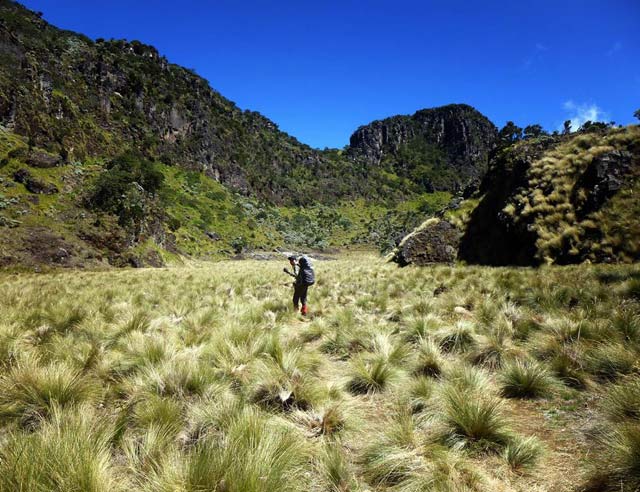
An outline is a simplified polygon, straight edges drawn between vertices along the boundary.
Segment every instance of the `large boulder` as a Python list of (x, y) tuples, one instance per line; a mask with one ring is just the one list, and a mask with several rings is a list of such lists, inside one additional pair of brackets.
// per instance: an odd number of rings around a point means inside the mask
[(36, 194), (48, 194), (46, 195), (54, 194), (59, 192), (58, 188), (53, 184), (44, 182), (34, 177), (25, 169), (20, 169), (15, 172), (13, 177), (16, 182), (24, 184), (24, 185), (29, 192)]
[(393, 253), (392, 260), (401, 266), (405, 266), (409, 264), (424, 265), (438, 263), (453, 263), (456, 259), (460, 237), (460, 233), (457, 228), (447, 221), (439, 218), (431, 218), (403, 239)]
[(35, 151), (31, 151), (26, 160), (26, 162), (29, 166), (37, 168), (52, 168), (60, 165), (61, 161), (61, 157), (47, 153), (48, 152), (39, 151), (33, 150)]

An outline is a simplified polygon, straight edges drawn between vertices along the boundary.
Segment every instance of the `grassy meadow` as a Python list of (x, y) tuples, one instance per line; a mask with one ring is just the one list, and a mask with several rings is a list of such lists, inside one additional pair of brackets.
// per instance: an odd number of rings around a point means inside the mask
[(315, 492), (379, 491), (412, 492), (635, 490), (640, 486), (640, 268), (633, 266), (582, 266), (527, 269), (444, 266), (399, 269), (370, 254), (350, 255), (315, 263), (318, 283), (310, 289), (310, 317), (304, 318), (292, 311), (284, 262), (230, 261), (150, 270), (74, 271), (44, 274), (0, 273), (0, 492), (54, 491)]

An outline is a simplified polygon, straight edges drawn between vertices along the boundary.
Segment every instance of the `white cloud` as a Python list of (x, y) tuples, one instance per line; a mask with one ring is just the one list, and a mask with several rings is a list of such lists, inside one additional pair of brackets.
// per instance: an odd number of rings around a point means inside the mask
[[(594, 103), (583, 103), (577, 104), (572, 100), (568, 100), (563, 104), (563, 108), (567, 113), (568, 117), (566, 119), (570, 119), (572, 131), (575, 131), (583, 124), (587, 121), (595, 122), (608, 120), (608, 115), (598, 106)], [(559, 130), (562, 130), (563, 125), (559, 125)]]
[(539, 42), (535, 44), (536, 51), (547, 51), (549, 48), (545, 45), (542, 43)]

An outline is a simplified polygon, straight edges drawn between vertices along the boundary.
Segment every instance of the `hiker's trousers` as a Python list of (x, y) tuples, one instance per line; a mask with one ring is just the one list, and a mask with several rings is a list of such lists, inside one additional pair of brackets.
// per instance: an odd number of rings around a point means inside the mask
[(293, 303), (295, 308), (297, 309), (300, 302), (304, 307), (307, 302), (307, 297), (308, 285), (294, 285)]

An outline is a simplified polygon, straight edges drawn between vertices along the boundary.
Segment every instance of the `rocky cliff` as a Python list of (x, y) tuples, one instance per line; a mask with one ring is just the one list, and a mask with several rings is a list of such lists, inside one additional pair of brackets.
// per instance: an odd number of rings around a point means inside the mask
[(373, 167), (381, 167), (409, 180), (425, 191), (442, 190), (457, 191), (471, 183), (479, 181), (487, 169), (489, 153), (496, 141), (497, 129), (485, 116), (470, 106), (462, 104), (453, 104), (442, 107), (421, 110), (410, 116), (396, 116), (373, 122), (357, 129), (350, 138), (350, 155), (364, 158)]
[[(640, 259), (640, 157), (640, 126), (630, 126), (625, 128), (612, 128), (581, 132), (571, 135), (542, 136), (517, 142), (494, 153), (488, 170), (475, 197), (440, 215), (455, 224), (461, 236), (456, 258), (469, 263), (491, 265), (537, 265), (545, 263), (568, 264), (584, 262), (634, 262)], [(400, 264), (421, 263), (425, 257), (432, 261), (451, 261), (432, 256), (434, 233), (426, 234), (419, 229), (407, 237), (396, 251), (394, 258)], [(442, 233), (437, 242), (444, 243), (446, 238)]]

